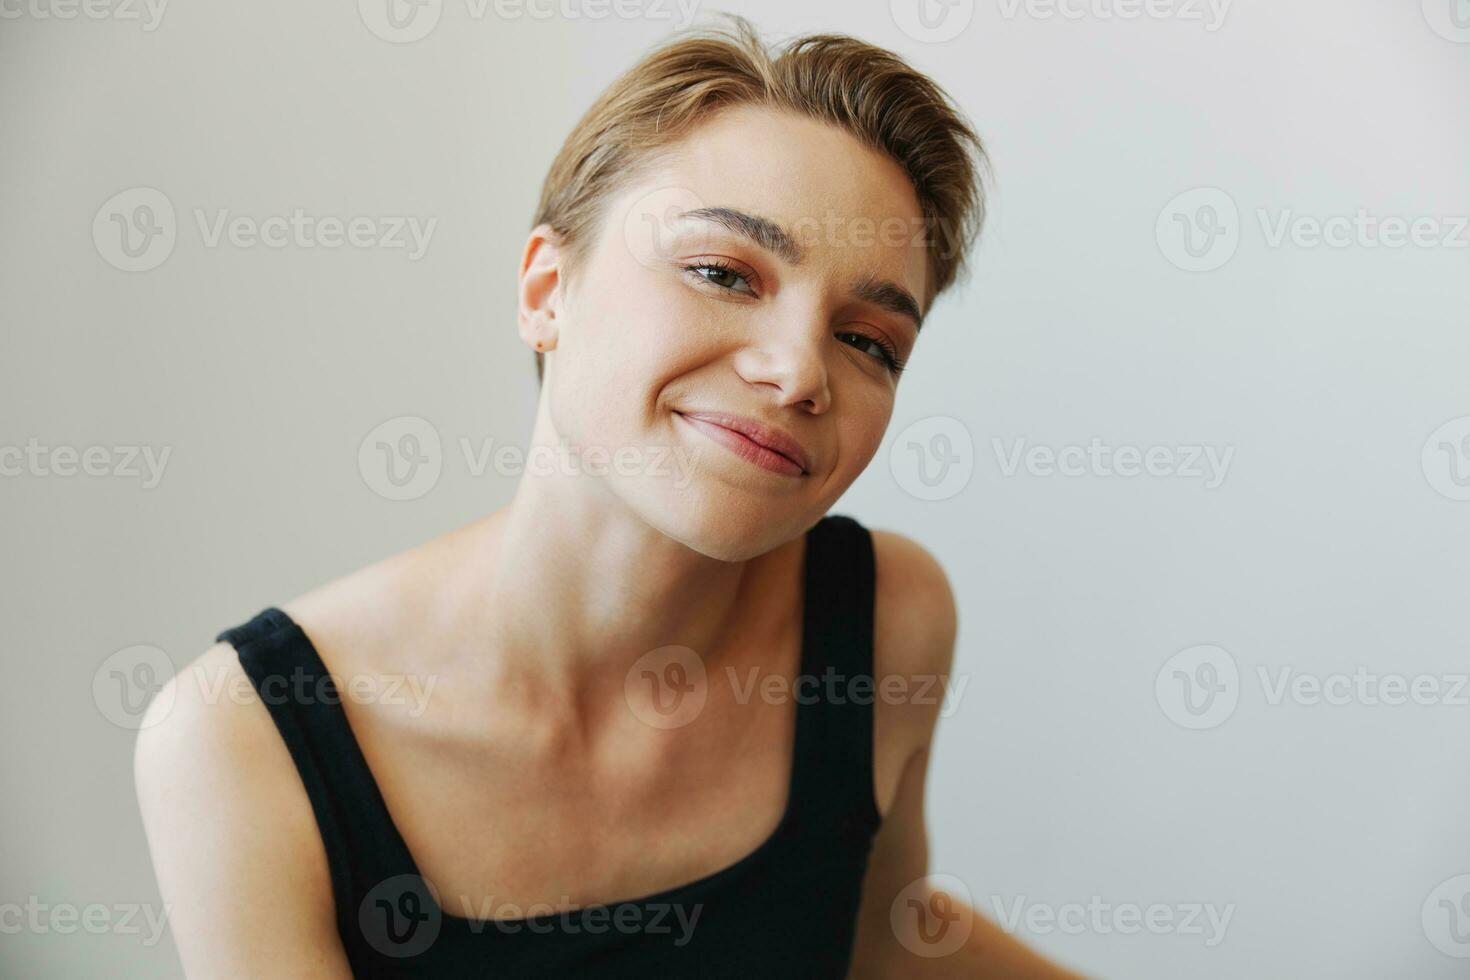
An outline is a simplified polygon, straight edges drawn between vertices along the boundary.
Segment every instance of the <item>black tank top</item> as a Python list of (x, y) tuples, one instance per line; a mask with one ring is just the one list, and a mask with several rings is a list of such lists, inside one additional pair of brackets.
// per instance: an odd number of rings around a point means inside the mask
[(803, 575), (802, 676), (813, 679), (791, 689), (797, 701), (793, 761), (785, 812), (772, 836), (735, 863), (692, 882), (642, 897), (574, 909), (541, 907), (520, 919), (468, 918), (440, 905), (398, 833), (341, 705), (335, 683), (305, 633), (282, 610), (272, 607), (217, 638), (230, 643), (281, 733), (300, 774), (325, 845), (341, 939), (356, 977), (699, 977), (841, 979), (848, 971), (864, 872), (880, 816), (874, 797), (872, 692), (874, 561), (870, 532), (851, 517), (830, 514), (808, 530)]

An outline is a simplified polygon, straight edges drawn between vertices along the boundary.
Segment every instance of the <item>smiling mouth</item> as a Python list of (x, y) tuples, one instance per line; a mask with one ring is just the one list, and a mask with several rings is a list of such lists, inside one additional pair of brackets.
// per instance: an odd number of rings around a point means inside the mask
[(754, 436), (730, 427), (731, 424), (740, 424), (730, 417), (712, 413), (687, 413), (675, 411), (675, 415), (683, 419), (687, 425), (733, 452), (737, 456), (767, 471), (793, 477), (804, 477), (808, 472), (794, 456), (797, 451), (791, 450), (783, 451), (759, 441)]

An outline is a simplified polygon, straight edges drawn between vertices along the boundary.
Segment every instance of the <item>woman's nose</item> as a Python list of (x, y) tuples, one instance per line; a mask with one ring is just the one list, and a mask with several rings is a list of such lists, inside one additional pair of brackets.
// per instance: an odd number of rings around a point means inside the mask
[(769, 337), (747, 345), (738, 352), (734, 361), (737, 373), (749, 384), (774, 388), (779, 392), (776, 403), (781, 406), (799, 406), (815, 413), (825, 412), (830, 402), (829, 379), (822, 345), (813, 332), (791, 333), (779, 338)]

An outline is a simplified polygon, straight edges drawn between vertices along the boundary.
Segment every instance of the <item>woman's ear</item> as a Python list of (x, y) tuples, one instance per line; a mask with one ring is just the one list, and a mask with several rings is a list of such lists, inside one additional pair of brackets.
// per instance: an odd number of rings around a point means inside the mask
[(518, 274), (518, 330), (523, 341), (538, 353), (555, 349), (558, 337), (557, 317), (562, 299), (561, 284), (565, 253), (559, 236), (549, 225), (543, 224), (533, 229), (528, 238)]

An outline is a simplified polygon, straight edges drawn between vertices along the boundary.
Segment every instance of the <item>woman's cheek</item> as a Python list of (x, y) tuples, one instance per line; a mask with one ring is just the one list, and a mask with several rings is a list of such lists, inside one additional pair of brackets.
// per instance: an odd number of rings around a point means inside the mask
[(852, 449), (846, 463), (860, 474), (877, 454), (892, 414), (891, 398), (886, 404), (874, 403), (867, 406), (859, 419), (854, 420), (855, 425), (844, 443)]

